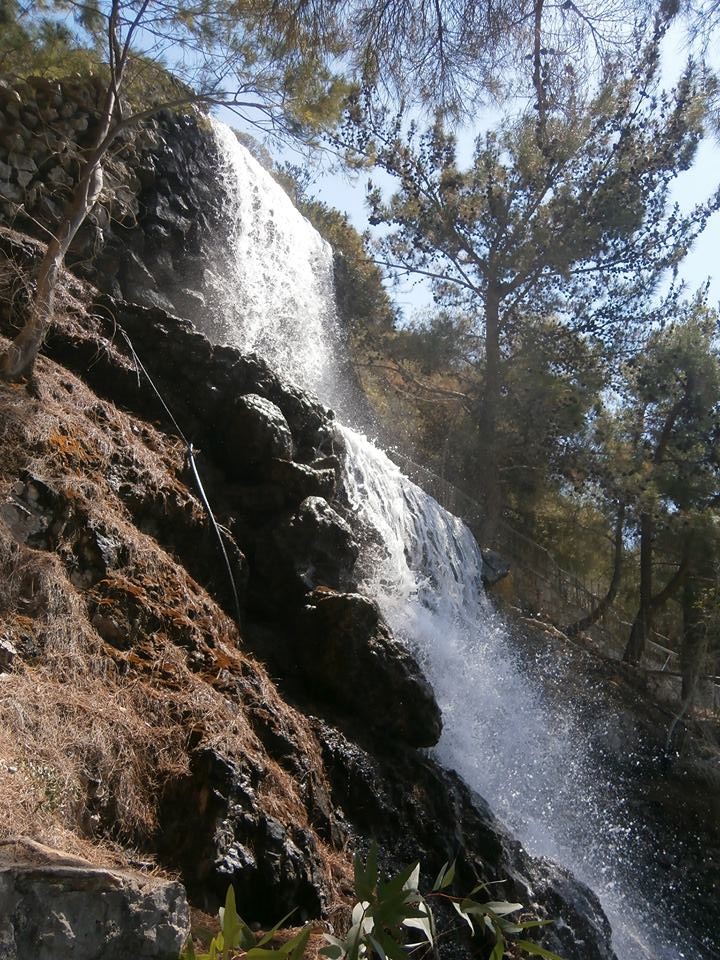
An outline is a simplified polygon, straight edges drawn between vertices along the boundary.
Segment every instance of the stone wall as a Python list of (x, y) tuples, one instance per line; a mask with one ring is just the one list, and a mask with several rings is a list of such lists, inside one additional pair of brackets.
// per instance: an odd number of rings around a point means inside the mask
[[(100, 201), (79, 231), (67, 259), (67, 265), (108, 294), (148, 306), (156, 306), (192, 319), (204, 305), (204, 245), (212, 238), (223, 212), (217, 189), (217, 150), (207, 122), (199, 111), (192, 110), (183, 115), (162, 111), (154, 118), (119, 135), (105, 166), (105, 182)], [(104, 83), (96, 76), (55, 81), (37, 78), (11, 84), (0, 82), (0, 221), (43, 241), (57, 225), (78, 177), (84, 157), (97, 133)]]

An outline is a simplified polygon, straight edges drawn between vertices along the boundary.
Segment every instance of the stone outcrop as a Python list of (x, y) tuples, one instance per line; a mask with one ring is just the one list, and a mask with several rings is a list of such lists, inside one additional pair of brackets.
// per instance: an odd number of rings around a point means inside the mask
[[(206, 258), (202, 255), (223, 216), (216, 185), (217, 151), (208, 123), (200, 112), (189, 110), (185, 115), (163, 111), (142, 126), (121, 132), (105, 165), (104, 186), (101, 198), (74, 240), (66, 262), (81, 276), (93, 281), (103, 292), (151, 307), (159, 307), (191, 318), (206, 307), (205, 280)], [(4, 221), (41, 240), (57, 224), (77, 180), (84, 150), (94, 141), (104, 89), (101, 76), (52, 80), (36, 77), (14, 83), (0, 82), (0, 214)]]
[(433, 692), (407, 648), (394, 639), (376, 604), (368, 598), (354, 593), (344, 594), (320, 588), (308, 595), (301, 622), (301, 633), (297, 646), (297, 661), (308, 684), (319, 697), (328, 697), (341, 710), (351, 711), (369, 729), (415, 747), (430, 747), (438, 741), (443, 725)]
[(230, 403), (222, 429), (227, 455), (228, 467), (241, 478), (254, 471), (263, 471), (273, 459), (292, 459), (293, 441), (291, 431), (280, 408), (269, 400), (254, 394), (239, 395)]
[(24, 838), (0, 842), (0, 956), (5, 960), (58, 960), (63, 957), (81, 960), (176, 960), (188, 936), (190, 925), (188, 904), (182, 884), (98, 868), (80, 857), (72, 857)]

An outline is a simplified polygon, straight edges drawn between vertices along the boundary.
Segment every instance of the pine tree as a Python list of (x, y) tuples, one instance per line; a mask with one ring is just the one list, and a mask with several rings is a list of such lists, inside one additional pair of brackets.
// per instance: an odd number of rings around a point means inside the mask
[(636, 327), (639, 304), (647, 300), (665, 274), (676, 267), (720, 200), (720, 192), (685, 216), (669, 204), (670, 187), (678, 174), (690, 166), (702, 132), (704, 86), (690, 68), (670, 94), (657, 92), (659, 36), (654, 37), (629, 75), (611, 71), (596, 94), (584, 100), (574, 79), (568, 78), (562, 98), (547, 104), (542, 119), (536, 111), (510, 120), (478, 138), (470, 168), (460, 168), (456, 141), (440, 121), (422, 135), (404, 129), (401, 118), (391, 124), (358, 107), (345, 128), (342, 142), (395, 177), (400, 187), (388, 201), (377, 187), (368, 191), (373, 222), (390, 228), (379, 244), (378, 260), (394, 276), (413, 274), (430, 278), (437, 302), (471, 316), (482, 342), (483, 396), (477, 426), (485, 454), (484, 494), (488, 516), (488, 540), (501, 509), (498, 452), (498, 412), (507, 384), (508, 359), (526, 316), (550, 317), (611, 351)]

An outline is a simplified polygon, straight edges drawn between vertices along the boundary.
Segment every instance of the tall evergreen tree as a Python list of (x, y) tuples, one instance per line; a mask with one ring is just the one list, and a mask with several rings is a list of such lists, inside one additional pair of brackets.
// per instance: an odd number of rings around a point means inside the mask
[[(192, 102), (228, 105), (239, 111), (253, 111), (294, 131), (332, 114), (348, 87), (334, 72), (361, 78), (367, 87), (384, 81), (395, 96), (410, 89), (438, 104), (427, 78), (434, 77), (433, 89), (448, 110), (457, 109), (462, 98), (472, 103), (489, 82), (489, 68), (510, 55), (522, 59), (529, 36), (536, 37), (546, 8), (542, 0), (505, 0), (491, 6), (471, 0), (405, 0), (390, 4), (367, 0), (252, 0), (246, 3), (211, 0), (196, 5), (178, 0), (50, 0), (23, 10), (30, 24), (20, 23), (13, 0), (6, 0), (0, 11), (12, 28), (15, 47), (36, 38), (43, 25), (57, 25), (63, 15), (70, 26), (69, 35), (90, 44), (105, 65), (107, 88), (96, 140), (90, 149), (76, 189), (38, 270), (36, 295), (25, 327), (0, 361), (0, 376), (11, 381), (32, 376), (34, 361), (53, 315), (56, 280), (71, 242), (101, 192), (104, 156), (120, 131), (165, 106), (177, 107)], [(606, 14), (583, 10), (579, 2), (557, 8), (554, 29), (584, 50), (590, 40), (598, 47)], [(133, 83), (142, 90), (142, 109), (128, 109), (128, 90)], [(542, 55), (536, 42), (534, 58), (537, 73)], [(55, 15), (42, 19), (46, 7)]]
[[(718, 529), (720, 477), (720, 352), (718, 348), (718, 316), (697, 301), (669, 328), (654, 333), (629, 369), (620, 417), (635, 442), (631, 480), (634, 487), (634, 510), (640, 560), (638, 607), (624, 655), (625, 659), (636, 664), (641, 659), (655, 619), (666, 602), (684, 587), (686, 610), (694, 609), (702, 581), (715, 576), (720, 533)], [(664, 575), (662, 586), (656, 586), (659, 559), (671, 572)], [(685, 632), (691, 642), (694, 626)]]
[(390, 228), (379, 243), (378, 259), (392, 275), (416, 274), (430, 278), (437, 301), (473, 316), (481, 339), (484, 387), (478, 426), (485, 455), (484, 492), (489, 521), (488, 538), (501, 508), (498, 455), (498, 409), (506, 386), (505, 365), (524, 316), (554, 316), (571, 329), (602, 342), (606, 351), (636, 327), (639, 300), (647, 299), (666, 272), (676, 267), (720, 200), (720, 192), (684, 216), (668, 200), (675, 177), (690, 166), (702, 132), (704, 88), (690, 67), (671, 93), (658, 92), (659, 34), (627, 75), (611, 70), (597, 93), (585, 100), (570, 76), (561, 99), (548, 102), (541, 122), (537, 111), (504, 122), (499, 129), (478, 137), (470, 167), (461, 169), (455, 137), (439, 121), (420, 137), (412, 127), (405, 133), (401, 119), (389, 125), (358, 109), (346, 128), (344, 141), (397, 179), (399, 189), (388, 201), (377, 187), (368, 193), (373, 222)]

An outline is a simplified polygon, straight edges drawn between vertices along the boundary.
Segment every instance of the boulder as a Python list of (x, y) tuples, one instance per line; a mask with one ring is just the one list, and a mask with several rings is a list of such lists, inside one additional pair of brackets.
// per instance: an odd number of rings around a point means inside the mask
[(340, 712), (349, 712), (369, 729), (416, 747), (430, 747), (438, 741), (442, 728), (441, 714), (432, 690), (414, 656), (393, 637), (376, 604), (360, 594), (345, 594), (319, 589), (311, 594), (303, 613), (297, 651), (298, 662), (313, 693), (331, 700)]
[[(254, 353), (233, 357), (233, 374), (239, 393), (255, 393), (271, 401), (279, 407), (287, 421), (298, 449), (296, 458), (308, 462), (332, 452), (334, 435), (334, 414), (315, 399), (282, 377), (270, 367), (265, 359)], [(216, 348), (216, 352), (224, 348)]]
[[(256, 559), (257, 571), (263, 580), (289, 601), (321, 585), (336, 589), (347, 589), (352, 586), (352, 573), (359, 551), (350, 526), (322, 497), (313, 496), (305, 499), (293, 513), (280, 519), (259, 542)], [(277, 607), (277, 597), (273, 597), (273, 605)]]
[(277, 405), (255, 394), (247, 394), (236, 399), (228, 411), (223, 433), (225, 444), (224, 466), (231, 476), (244, 476), (253, 469), (268, 463), (275, 458), (290, 459), (292, 455), (293, 443), (291, 432), (283, 413)]
[(76, 960), (151, 960), (176, 960), (189, 934), (189, 912), (184, 889), (179, 883), (97, 867), (78, 857), (70, 856), (24, 838), (0, 841), (0, 957), (5, 960), (56, 960), (66, 957)]
[(482, 561), (482, 572), (481, 576), (483, 584), (486, 588), (492, 587), (507, 576), (510, 571), (510, 563), (503, 558), (495, 551), (491, 549), (484, 549), (481, 551)]
[(287, 460), (275, 459), (270, 464), (269, 479), (281, 488), (286, 500), (290, 504), (297, 504), (309, 497), (314, 496), (320, 497), (326, 500), (331, 500), (335, 494), (336, 482), (335, 470), (330, 468), (317, 469), (313, 466)]

